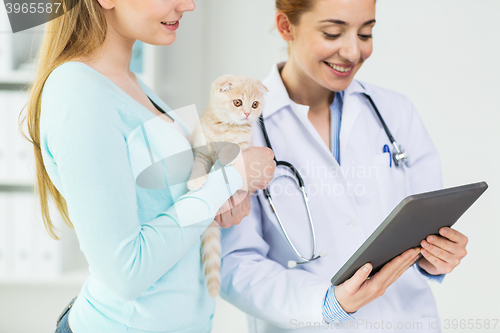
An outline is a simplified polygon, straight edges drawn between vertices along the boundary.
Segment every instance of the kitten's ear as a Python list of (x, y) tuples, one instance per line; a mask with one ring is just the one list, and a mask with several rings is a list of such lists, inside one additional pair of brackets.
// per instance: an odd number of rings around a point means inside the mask
[(219, 85), (219, 92), (225, 92), (233, 89), (233, 84), (230, 82), (221, 82), (222, 85)]
[(261, 82), (259, 80), (259, 91), (263, 94), (268, 93), (266, 92), (270, 92), (269, 91), (265, 85)]

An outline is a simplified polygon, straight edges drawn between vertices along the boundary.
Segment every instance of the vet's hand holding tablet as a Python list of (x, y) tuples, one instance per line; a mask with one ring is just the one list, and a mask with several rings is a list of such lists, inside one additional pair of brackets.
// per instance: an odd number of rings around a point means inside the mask
[[(391, 213), (335, 275), (332, 279), (332, 285), (339, 286), (335, 291), (338, 300), (347, 312), (353, 312), (373, 300), (373, 296), (377, 297), (383, 294), (386, 288), (400, 276), (406, 269), (410, 265), (423, 255), (418, 263), (424, 270), (433, 275), (449, 273), (455, 268), (466, 253), (467, 238), (459, 232), (450, 228), (457, 220), (478, 198), (489, 186), (484, 182), (462, 186), (415, 195), (405, 198)], [(370, 292), (363, 292), (370, 289), (378, 292), (374, 295)], [(417, 248), (419, 243), (424, 249)]]

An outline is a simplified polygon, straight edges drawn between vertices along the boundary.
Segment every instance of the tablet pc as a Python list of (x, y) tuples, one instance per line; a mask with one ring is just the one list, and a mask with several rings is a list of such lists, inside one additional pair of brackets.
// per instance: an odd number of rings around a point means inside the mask
[(373, 266), (370, 276), (376, 273), (388, 262), (405, 251), (411, 248), (419, 247), (421, 241), (431, 234), (439, 235), (439, 229), (443, 227), (451, 227), (463, 214), (482, 194), (489, 186), (484, 182), (471, 184), (408, 196), (402, 200), (381, 224), (358, 249), (336, 274), (331, 280), (332, 284), (336, 286), (353, 276), (358, 269), (368, 262)]

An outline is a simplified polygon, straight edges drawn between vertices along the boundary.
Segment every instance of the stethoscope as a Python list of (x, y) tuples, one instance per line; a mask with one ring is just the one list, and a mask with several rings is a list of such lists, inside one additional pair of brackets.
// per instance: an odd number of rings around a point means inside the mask
[[(274, 178), (274, 180), (280, 177), (288, 177), (295, 181), (299, 190), (302, 194), (308, 216), (309, 224), (313, 241), (313, 252), (310, 258), (303, 257), (294, 245), (286, 231), (278, 213), (268, 189), (264, 189), (263, 192), (269, 203), (282, 231), (287, 241), (295, 253), (302, 261), (288, 260), (288, 268), (293, 268), (300, 264), (304, 264), (318, 259), (327, 255), (325, 250), (321, 251), (319, 255), (316, 255), (316, 237), (309, 205), (309, 200), (305, 188), (303, 179), (298, 171), (291, 163), (284, 161), (278, 161), (275, 154), (274, 158), (277, 167), (282, 166), (292, 171), (295, 178), (289, 175), (284, 174)], [(367, 98), (372, 106), (384, 129), (388, 138), (395, 149), (395, 151), (392, 155), (392, 159), (397, 167), (403, 164), (409, 167), (409, 156), (405, 149), (400, 145), (398, 145), (382, 117), (378, 109), (369, 94), (363, 93)], [(259, 122), (266, 142), (267, 147), (274, 151), (272, 148), (270, 141), (264, 122), (262, 113), (259, 118)]]

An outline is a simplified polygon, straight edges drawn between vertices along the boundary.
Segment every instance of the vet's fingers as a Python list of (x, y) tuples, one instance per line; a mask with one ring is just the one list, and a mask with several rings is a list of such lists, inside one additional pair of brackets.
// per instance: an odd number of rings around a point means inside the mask
[(342, 284), (338, 285), (336, 289), (339, 288), (340, 293), (344, 291), (347, 293), (347, 297), (349, 297), (357, 292), (368, 277), (373, 267), (370, 263), (367, 263), (360, 268), (359, 268), (353, 276), (342, 283)]
[(422, 249), (422, 254), (425, 259), (431, 264), (435, 267), (435, 271), (442, 273), (450, 273), (453, 269), (455, 266), (452, 265), (437, 257), (425, 249)]
[(400, 255), (396, 257), (389, 262), (384, 265), (380, 271), (373, 275), (370, 282), (378, 284), (385, 288), (392, 284), (406, 269), (408, 269), (418, 256), (420, 249), (413, 248), (404, 252)]
[(229, 200), (228, 200), (223, 203), (223, 204), (219, 209), (219, 211), (221, 214), (227, 212), (231, 210), (231, 206)]
[(411, 267), (419, 257), (420, 252), (420, 248), (416, 249), (411, 249), (414, 251), (412, 251), (404, 257), (400, 261), (399, 265), (395, 266), (395, 268), (389, 275), (389, 276), (385, 282), (384, 285), (385, 288), (389, 287), (392, 284), (407, 270)]
[(417, 256), (421, 249), (417, 248), (413, 248), (404, 252), (400, 255), (396, 257), (384, 265), (380, 271), (377, 274), (381, 275), (390, 276), (391, 272), (395, 272), (398, 268), (404, 268), (407, 264), (407, 262), (409, 262)]
[(251, 208), (250, 197), (248, 196), (236, 207), (235, 208), (235, 214), (233, 213), (240, 221), (239, 220), (238, 225), (241, 220), (250, 214)]
[(221, 223), (218, 224), (223, 228), (229, 228), (232, 224), (233, 226), (233, 219), (234, 219), (230, 208), (229, 210), (225, 211), (221, 214), (220, 215), (221, 219)]
[(235, 195), (231, 196), (227, 201), (228, 202), (230, 207), (229, 212), (230, 210), (231, 214), (234, 208), (235, 207), (236, 207), (235, 199)]
[(421, 242), (421, 247), (425, 248), (424, 244), (425, 245), (431, 244), (439, 248), (452, 254), (454, 253), (458, 253), (460, 249), (460, 248), (465, 247), (462, 245), (454, 242), (444, 237), (433, 235), (429, 235), (426, 239)]
[(468, 241), (468, 238), (457, 230), (448, 227), (444, 227), (439, 230), (440, 235), (441, 235), (446, 238), (455, 243), (457, 243), (463, 245), (467, 245)]
[(219, 212), (218, 212), (215, 217), (214, 219), (219, 225), (220, 226), (222, 222), (222, 220)]
[(231, 198), (232, 198), (233, 207), (235, 207), (239, 205), (243, 202), (247, 195), (247, 192), (241, 190), (237, 190), (233, 195)]
[(418, 261), (417, 264), (419, 267), (425, 271), (430, 274), (434, 274), (435, 275), (437, 271), (436, 267), (429, 262), (423, 255)]
[(438, 246), (429, 243), (424, 240), (424, 241), (421, 242), (423, 249), (427, 251), (434, 256), (442, 260), (447, 263), (452, 264), (458, 265), (459, 261), (458, 256), (453, 253), (451, 253)]

